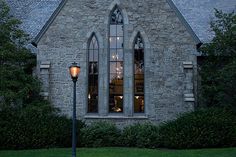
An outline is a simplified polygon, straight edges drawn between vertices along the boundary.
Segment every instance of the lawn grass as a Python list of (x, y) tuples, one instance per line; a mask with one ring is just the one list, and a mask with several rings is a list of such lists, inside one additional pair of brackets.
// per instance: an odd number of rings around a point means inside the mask
[[(174, 150), (162, 149), (158, 150), (152, 149), (148, 149), (128, 148), (81, 148), (77, 149), (77, 157), (236, 157), (236, 148), (211, 149), (206, 149), (186, 150)], [(67, 148), (62, 148), (58, 149), (50, 149), (28, 150), (14, 151), (10, 150), (8, 151), (6, 150), (0, 151), (0, 157), (71, 157), (71, 149)]]

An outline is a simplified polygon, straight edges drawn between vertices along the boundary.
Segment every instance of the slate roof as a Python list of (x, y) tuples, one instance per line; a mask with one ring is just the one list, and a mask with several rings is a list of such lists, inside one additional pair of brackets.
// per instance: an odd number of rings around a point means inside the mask
[(40, 31), (53, 13), (60, 3), (61, 0), (4, 0), (7, 2), (11, 9), (11, 13), (22, 21), (22, 29), (26, 31), (30, 36), (32, 39), (35, 38)]
[(236, 0), (172, 0), (183, 15), (189, 24), (202, 42), (207, 42), (211, 40), (214, 35), (210, 28), (210, 22), (214, 17), (214, 8), (219, 9), (217, 10), (222, 10), (225, 12), (229, 12), (236, 11)]
[[(228, 12), (231, 12), (236, 9), (236, 0), (172, 0), (177, 8), (181, 13), (191, 27), (192, 29), (201, 41), (204, 42), (211, 40), (214, 34), (211, 32), (209, 23), (214, 16), (214, 8)], [(6, 0), (11, 9), (12, 14), (18, 18), (23, 22), (22, 27), (32, 38), (32, 39), (36, 37), (42, 29), (45, 24), (54, 12), (58, 7), (62, 0)]]

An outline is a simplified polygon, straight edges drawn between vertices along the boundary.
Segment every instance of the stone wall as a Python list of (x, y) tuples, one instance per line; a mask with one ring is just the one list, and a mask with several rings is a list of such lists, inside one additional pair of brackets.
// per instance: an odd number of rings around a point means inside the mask
[[(40, 65), (43, 63), (50, 63), (50, 67), (48, 75), (49, 83), (48, 92), (50, 101), (57, 107), (61, 109), (62, 113), (71, 116), (72, 114), (72, 98), (73, 86), (68, 72), (68, 68), (75, 60), (81, 67), (81, 72), (77, 84), (77, 114), (80, 119), (84, 119), (90, 122), (96, 120), (108, 119), (115, 121), (121, 125), (140, 121), (150, 121), (158, 123), (175, 118), (178, 114), (193, 110), (194, 106), (194, 96), (196, 66), (195, 43), (192, 38), (168, 4), (165, 0), (157, 0), (153, 1), (141, 0), (69, 0), (40, 41), (38, 45), (38, 71), (40, 76)], [(108, 48), (109, 16), (110, 12), (116, 4), (121, 8), (124, 19), (124, 86), (124, 114), (108, 114), (108, 59), (109, 55)], [(145, 50), (145, 113), (137, 115), (132, 112), (133, 108), (133, 76), (132, 53), (134, 39), (139, 31), (144, 40)], [(87, 74), (88, 64), (87, 47), (88, 41), (94, 31), (96, 35), (100, 46), (99, 53), (99, 114), (86, 114), (87, 102), (87, 82), (88, 78)]]

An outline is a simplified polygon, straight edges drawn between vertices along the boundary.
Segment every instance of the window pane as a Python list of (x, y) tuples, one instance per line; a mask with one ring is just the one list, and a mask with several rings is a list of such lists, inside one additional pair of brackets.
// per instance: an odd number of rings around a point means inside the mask
[(110, 78), (109, 76), (110, 81), (109, 81), (111, 85), (114, 85), (114, 83), (116, 80), (116, 73), (114, 73), (110, 74)]
[(115, 73), (121, 75), (119, 76), (123, 76), (123, 62), (110, 62), (110, 73)]
[(89, 46), (90, 51), (91, 50), (95, 48), (94, 47), (92, 41), (92, 39)]
[(141, 49), (133, 51), (136, 52), (134, 54), (136, 62), (137, 61), (139, 61), (144, 60), (144, 56), (143, 49)]
[(89, 92), (88, 97), (88, 112), (91, 113), (97, 113), (98, 111), (98, 95), (94, 94), (90, 94)]
[(116, 49), (110, 49), (110, 61), (116, 61), (117, 56), (116, 55)]
[(98, 112), (98, 75), (92, 74), (90, 76), (89, 74), (89, 79), (88, 94), (88, 112)]
[(98, 63), (96, 62), (90, 62), (89, 65), (89, 74), (97, 74), (98, 72)]
[(116, 36), (116, 25), (110, 25), (110, 36)]
[(88, 54), (89, 52), (89, 57), (88, 74), (88, 100), (87, 98), (88, 102), (87, 112), (91, 112), (96, 113), (98, 112), (98, 52), (98, 44), (97, 40), (95, 36), (93, 36), (90, 42), (89, 49)]
[(144, 111), (144, 49), (142, 39), (140, 35), (139, 33), (134, 44), (134, 112), (137, 113), (143, 113)]
[(144, 72), (144, 66), (143, 62), (136, 62), (134, 66), (135, 66), (134, 69), (135, 70), (134, 73), (137, 74), (143, 74)]
[(89, 61), (93, 61), (93, 50), (89, 50)]
[(109, 112), (123, 112), (123, 18), (121, 13), (119, 9), (115, 8), (111, 14), (110, 25), (110, 35), (109, 39), (110, 45), (110, 69), (109, 94)]
[(123, 61), (123, 49), (117, 49), (117, 56), (116, 54), (117, 58), (117, 61)]
[(109, 112), (117, 112), (115, 113), (119, 112), (123, 112), (123, 97), (121, 94), (120, 96), (110, 95), (109, 108)]
[(98, 61), (98, 49), (94, 49), (96, 50), (93, 50), (94, 56), (93, 61)]
[(117, 48), (123, 48), (123, 37), (117, 37)]
[(98, 44), (96, 39), (96, 42), (94, 44), (94, 49), (98, 49)]
[(117, 36), (123, 36), (123, 25), (117, 25)]
[[(143, 94), (144, 92), (144, 80), (142, 79), (140, 80), (135, 80), (135, 93), (138, 94)], [(138, 78), (142, 75), (135, 75), (139, 77)]]
[(135, 74), (135, 78), (134, 76), (135, 80), (139, 80), (143, 81), (144, 79), (144, 75), (142, 74)]
[(116, 74), (110, 74), (110, 93), (119, 95), (123, 95), (123, 81), (122, 79), (118, 79)]
[(111, 14), (110, 20), (110, 24), (123, 24), (123, 18), (121, 12), (118, 8), (115, 8)]
[(98, 94), (98, 75), (89, 75), (89, 91), (88, 89), (89, 93), (90, 95), (91, 93), (94, 94)]
[(137, 113), (143, 113), (144, 111), (144, 96), (136, 95), (135, 94), (134, 101), (134, 112)]
[(110, 65), (110, 73), (116, 73), (117, 63), (115, 62), (111, 62)]
[(116, 37), (110, 37), (110, 48), (116, 48)]

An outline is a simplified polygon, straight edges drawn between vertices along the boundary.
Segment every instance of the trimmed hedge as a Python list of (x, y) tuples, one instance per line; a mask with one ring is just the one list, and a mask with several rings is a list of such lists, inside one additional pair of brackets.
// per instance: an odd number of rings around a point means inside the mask
[(159, 140), (158, 138), (159, 136), (158, 127), (150, 123), (138, 124), (140, 123), (125, 127), (122, 133), (122, 144), (123, 146), (132, 147), (151, 148), (157, 148), (159, 144)]
[[(60, 147), (71, 147), (71, 130), (72, 124), (71, 120), (66, 118), (62, 116), (58, 116), (52, 107), (51, 107), (46, 103), (37, 103), (39, 104), (30, 105), (24, 108), (13, 110), (4, 110), (0, 111), (0, 149), (28, 149), (37, 148)], [(84, 127), (84, 123), (80, 121), (77, 122), (78, 128)], [(77, 144), (80, 145), (80, 143)]]
[[(79, 138), (77, 146), (94, 147), (117, 146), (152, 148), (156, 148), (160, 147), (184, 149), (189, 148), (231, 147), (236, 145), (236, 115), (233, 111), (225, 109), (206, 109), (184, 114), (175, 120), (167, 122), (159, 126), (154, 125), (150, 123), (136, 124), (125, 127), (122, 132), (113, 124), (105, 121), (93, 123), (86, 127), (84, 123), (79, 120), (78, 123)], [(58, 116), (49, 105), (40, 103), (37, 105), (31, 105), (20, 110), (5, 110), (0, 111), (0, 149), (27, 149), (36, 148), (59, 147), (71, 147), (71, 120), (61, 116)]]
[(201, 110), (190, 113), (185, 114), (180, 117), (176, 120), (168, 122), (161, 126), (159, 130), (161, 143), (159, 144), (163, 147), (170, 148), (179, 148), (183, 149), (190, 148), (199, 148), (222, 147), (227, 147), (236, 146), (236, 117), (234, 112), (232, 111), (224, 109), (209, 109), (205, 110)]
[(120, 144), (120, 139), (121, 133), (119, 129), (113, 124), (105, 121), (99, 121), (101, 122), (96, 122), (91, 124), (91, 125), (81, 129), (82, 139), (81, 138), (82, 144), (82, 146), (89, 147), (96, 147), (115, 146), (119, 146)]

